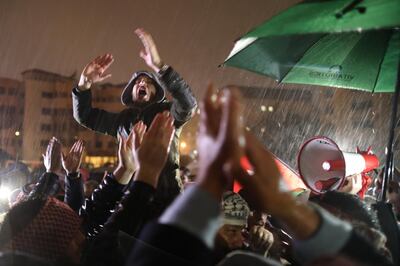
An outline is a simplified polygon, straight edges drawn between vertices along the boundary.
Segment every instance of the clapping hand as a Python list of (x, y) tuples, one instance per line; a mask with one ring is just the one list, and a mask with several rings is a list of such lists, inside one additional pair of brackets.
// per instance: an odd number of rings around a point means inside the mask
[(68, 154), (66, 156), (63, 152), (61, 155), (62, 155), (62, 165), (67, 174), (76, 173), (77, 173), (80, 167), (82, 160), (84, 148), (84, 144), (82, 140), (77, 140), (73, 145), (70, 150)]
[(54, 137), (53, 136), (50, 140), (46, 150), (46, 153), (42, 155), (44, 161), (44, 165), (46, 169), (47, 172), (51, 172), (53, 173), (60, 174), (61, 170), (61, 143)]

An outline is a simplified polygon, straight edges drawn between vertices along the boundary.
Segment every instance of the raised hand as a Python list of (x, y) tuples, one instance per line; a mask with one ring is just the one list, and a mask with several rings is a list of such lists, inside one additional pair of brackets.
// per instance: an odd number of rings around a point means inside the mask
[(346, 177), (346, 180), (344, 184), (341, 188), (338, 189), (338, 191), (347, 193), (355, 195), (362, 189), (362, 175), (360, 174), (356, 174), (354, 175), (353, 175)]
[[(133, 139), (134, 150), (138, 150), (143, 140), (143, 137), (146, 131), (147, 127), (143, 122), (144, 121), (139, 121), (141, 122), (136, 123), (133, 128), (134, 134), (134, 141)], [(138, 162), (137, 162), (138, 164), (140, 163)]]
[(114, 175), (117, 181), (121, 184), (128, 184), (135, 171), (137, 167), (137, 164), (133, 155), (135, 139), (135, 132), (137, 132), (140, 125), (140, 121), (139, 123), (135, 124), (130, 133), (126, 138), (118, 132), (118, 139), (119, 143), (118, 150), (118, 165), (114, 172)]
[(160, 72), (159, 71), (163, 65), (163, 63), (159, 55), (157, 48), (151, 35), (141, 28), (137, 28), (134, 32), (139, 38), (141, 41), (144, 47), (140, 52), (140, 56), (146, 63), (146, 64), (156, 72)]
[(42, 155), (44, 161), (44, 165), (46, 169), (47, 172), (50, 172), (58, 174), (61, 172), (61, 143), (54, 137), (53, 136), (50, 140), (46, 150), (46, 153)]
[(145, 182), (155, 187), (158, 185), (158, 178), (166, 162), (173, 137), (175, 129), (173, 123), (173, 118), (169, 112), (164, 112), (156, 115), (149, 129), (142, 138), (140, 146), (134, 148), (134, 156), (139, 165), (138, 172), (135, 176), (135, 180)]
[(241, 115), (241, 106), (235, 91), (233, 88), (227, 88), (218, 94), (211, 84), (207, 89), (205, 97), (201, 104), (202, 111), (200, 121), (198, 141), (197, 145), (199, 152), (199, 166), (198, 181), (200, 185), (218, 199), (221, 197), (222, 193), (230, 182), (231, 175), (225, 175), (223, 168), (227, 162), (233, 160), (232, 156), (237, 159), (234, 161), (239, 161), (242, 152), (240, 146), (244, 144), (242, 120)]
[(86, 90), (90, 88), (92, 84), (100, 82), (112, 76), (110, 75), (112, 74), (105, 74), (105, 72), (110, 66), (113, 62), (114, 60), (113, 56), (110, 54), (104, 54), (104, 55), (96, 57), (95, 59), (86, 65), (82, 72), (81, 77), (80, 75), (79, 88), (81, 90)]
[(62, 165), (67, 174), (73, 173), (77, 173), (80, 167), (83, 156), (84, 146), (84, 144), (82, 140), (77, 140), (73, 145), (70, 150), (68, 154), (66, 155), (63, 153), (61, 153), (62, 157)]
[(249, 238), (250, 246), (251, 250), (257, 253), (264, 255), (271, 247), (274, 241), (274, 237), (272, 233), (263, 227), (257, 225), (252, 227), (249, 233)]
[(241, 169), (239, 161), (233, 161), (226, 166), (225, 170), (236, 178), (240, 182), (242, 186), (250, 192), (251, 198), (251, 202), (259, 204), (254, 208), (270, 214), (287, 226), (289, 231), (298, 239), (306, 239), (315, 232), (319, 225), (320, 221), (320, 217), (314, 210), (307, 205), (296, 201), (290, 194), (280, 191), (279, 184), (280, 173), (271, 154), (263, 146), (251, 132), (246, 132), (246, 140), (245, 153), (254, 170), (250, 173)]
[(273, 157), (268, 150), (266, 150), (253, 134), (246, 132), (246, 145), (245, 149), (246, 155), (250, 162), (253, 168), (253, 174), (246, 171), (240, 166), (240, 162), (236, 161), (232, 161), (226, 169), (230, 169), (230, 173), (245, 187), (250, 191), (251, 202), (254, 202), (259, 204), (256, 209), (261, 210), (269, 214), (274, 215), (276, 211), (279, 211), (282, 203), (279, 203), (280, 200), (283, 200), (288, 196), (284, 193), (280, 192), (279, 187), (279, 182), (280, 174)]

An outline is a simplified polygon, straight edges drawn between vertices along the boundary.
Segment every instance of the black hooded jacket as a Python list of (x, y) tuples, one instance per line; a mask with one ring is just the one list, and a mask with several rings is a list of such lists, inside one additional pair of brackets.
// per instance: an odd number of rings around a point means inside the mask
[[(76, 121), (80, 124), (88, 128), (104, 134), (116, 137), (119, 131), (129, 134), (132, 126), (139, 121), (142, 121), (149, 127), (156, 114), (166, 110), (170, 111), (175, 120), (175, 132), (167, 162), (161, 174), (155, 200), (160, 200), (163, 209), (178, 195), (181, 190), (180, 180), (178, 179), (179, 157), (179, 138), (182, 126), (191, 118), (197, 106), (197, 102), (189, 86), (171, 66), (165, 70), (155, 75), (148, 72), (136, 72), (132, 77), (123, 92), (121, 99), (123, 104), (129, 108), (118, 113), (114, 113), (92, 107), (91, 90), (79, 91), (77, 87), (73, 89), (72, 93), (73, 105), (73, 114)], [(139, 106), (130, 101), (131, 92), (136, 78), (143, 74), (148, 76), (155, 81), (156, 92), (155, 99), (147, 105)], [(165, 98), (164, 87), (171, 95), (173, 100), (168, 102)]]

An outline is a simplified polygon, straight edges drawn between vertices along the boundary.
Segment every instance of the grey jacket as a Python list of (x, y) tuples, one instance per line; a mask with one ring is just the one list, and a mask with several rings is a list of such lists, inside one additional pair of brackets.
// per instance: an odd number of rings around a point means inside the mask
[[(172, 67), (168, 67), (165, 71), (156, 75), (149, 74), (155, 77), (156, 88), (166, 89), (172, 96), (172, 101), (167, 101), (163, 92), (156, 94), (163, 96), (144, 106), (138, 106), (132, 103), (128, 105), (128, 108), (118, 113), (114, 113), (92, 107), (91, 90), (79, 91), (77, 87), (73, 89), (72, 93), (73, 105), (73, 114), (76, 121), (80, 124), (88, 128), (98, 132), (116, 137), (118, 130), (129, 134), (132, 126), (136, 123), (141, 120), (149, 127), (156, 114), (168, 110), (170, 111), (175, 120), (175, 132), (167, 162), (161, 174), (155, 199), (160, 201), (163, 209), (181, 192), (181, 183), (178, 177), (179, 159), (179, 138), (182, 126), (191, 118), (197, 106), (197, 102), (189, 86)], [(123, 92), (132, 87), (138, 75), (135, 73), (130, 81)], [(126, 101), (122, 98), (123, 104), (127, 105)]]

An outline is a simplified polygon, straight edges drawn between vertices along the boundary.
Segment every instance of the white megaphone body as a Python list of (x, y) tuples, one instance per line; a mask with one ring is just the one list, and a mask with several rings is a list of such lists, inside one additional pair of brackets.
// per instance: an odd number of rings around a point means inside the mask
[(305, 142), (301, 148), (298, 157), (298, 163), (299, 173), (305, 185), (315, 193), (319, 194), (338, 189), (343, 185), (347, 177), (356, 174), (363, 174), (379, 167), (379, 159), (371, 152), (370, 148), (364, 152), (360, 152), (357, 148), (357, 153), (343, 152), (334, 141), (326, 137), (314, 137)]

